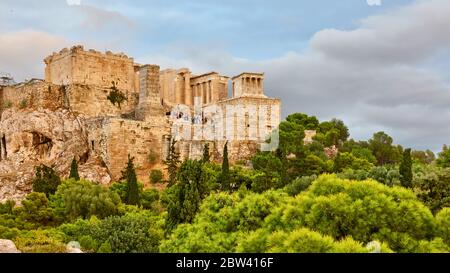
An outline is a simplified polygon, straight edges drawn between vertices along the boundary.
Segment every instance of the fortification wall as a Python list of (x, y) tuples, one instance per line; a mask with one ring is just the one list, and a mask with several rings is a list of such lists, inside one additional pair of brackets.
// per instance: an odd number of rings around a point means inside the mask
[(88, 137), (91, 149), (101, 156), (108, 168), (113, 181), (118, 181), (121, 177), (121, 172), (126, 166), (128, 158), (128, 154), (135, 158), (134, 162), (138, 178), (142, 182), (149, 182), (149, 174), (151, 169), (165, 169), (162, 164), (163, 156), (166, 152), (167, 146), (167, 137), (170, 131), (169, 127), (154, 126), (153, 122), (146, 122), (115, 118), (102, 118), (100, 119), (93, 119), (89, 122), (88, 129)]
[(137, 67), (134, 63), (134, 60), (123, 54), (115, 54), (111, 52), (102, 53), (94, 50), (85, 51), (82, 46), (76, 46), (69, 49), (66, 48), (57, 53), (53, 53), (44, 60), (46, 64), (45, 76), (45, 80), (54, 84), (63, 85), (76, 84), (93, 85), (105, 88), (110, 88), (113, 81), (119, 89), (129, 91), (137, 89), (138, 85), (137, 81), (138, 77)]
[(127, 115), (134, 118), (134, 113), (137, 106), (139, 93), (133, 90), (124, 90), (123, 92), (127, 98), (119, 107), (118, 104), (114, 105), (108, 98), (111, 88), (103, 88), (95, 86), (82, 85), (78, 84), (72, 84), (74, 85), (64, 86), (68, 98), (66, 102), (72, 111), (83, 114), (89, 117), (119, 117), (122, 115)]
[(4, 87), (0, 93), (0, 111), (7, 108), (28, 109), (37, 109), (42, 108), (54, 110), (64, 106), (65, 95), (64, 91), (59, 86), (48, 83), (41, 80), (31, 80), (31, 81), (11, 86)]

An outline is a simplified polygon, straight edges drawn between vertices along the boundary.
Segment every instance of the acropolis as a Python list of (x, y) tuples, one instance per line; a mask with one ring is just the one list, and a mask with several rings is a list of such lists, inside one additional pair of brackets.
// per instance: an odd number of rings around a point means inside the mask
[[(81, 175), (96, 182), (106, 184), (119, 180), (129, 154), (134, 157), (139, 179), (145, 183), (152, 169), (164, 169), (163, 161), (167, 155), (171, 139), (177, 139), (177, 147), (183, 159), (197, 159), (201, 157), (204, 145), (209, 142), (212, 159), (220, 163), (224, 144), (228, 142), (230, 161), (246, 161), (266, 144), (268, 138), (277, 128), (280, 122), (281, 103), (279, 99), (267, 97), (264, 93), (264, 73), (245, 72), (231, 78), (212, 71), (198, 76), (186, 68), (161, 70), (158, 65), (137, 63), (125, 54), (116, 54), (109, 51), (103, 53), (93, 50), (85, 50), (82, 45), (70, 48), (66, 48), (45, 58), (45, 80), (35, 79), (21, 83), (1, 84), (0, 89), (0, 182), (4, 185), (11, 183), (25, 193), (30, 190), (34, 167), (39, 164), (53, 165), (62, 175), (67, 175), (73, 158), (79, 161)], [(117, 103), (111, 99), (113, 91), (122, 95), (123, 100)], [(6, 199), (9, 191), (5, 185), (0, 190), (0, 199)]]

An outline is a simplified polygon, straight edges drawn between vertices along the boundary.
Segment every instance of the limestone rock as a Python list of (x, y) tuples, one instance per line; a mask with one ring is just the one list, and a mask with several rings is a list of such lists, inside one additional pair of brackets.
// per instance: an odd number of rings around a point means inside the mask
[(7, 156), (0, 161), (0, 201), (11, 200), (19, 201), (32, 190), (32, 180), (34, 176), (34, 167), (41, 164), (55, 167), (62, 177), (69, 175), (71, 162), (74, 157), (85, 161), (80, 163), (83, 177), (106, 184), (110, 182), (110, 178), (106, 169), (100, 166), (82, 165), (93, 162), (88, 160), (91, 156), (86, 134), (83, 117), (75, 114), (65, 109), (59, 109), (55, 111), (47, 110), (38, 110), (18, 111), (11, 108), (2, 113), (0, 124), (0, 138), (5, 137)]
[(16, 247), (14, 243), (10, 240), (6, 240), (0, 239), (0, 253), (21, 253)]
[(83, 253), (83, 250), (82, 252), (81, 247), (79, 243), (74, 241), (72, 241), (68, 243), (66, 247), (67, 251), (67, 253)]

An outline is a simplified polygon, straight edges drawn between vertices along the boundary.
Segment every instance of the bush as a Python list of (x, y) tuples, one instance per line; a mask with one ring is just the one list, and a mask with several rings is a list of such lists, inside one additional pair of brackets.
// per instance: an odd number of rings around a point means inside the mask
[(66, 246), (64, 243), (65, 238), (64, 234), (56, 230), (35, 230), (23, 232), (13, 240), (19, 250), (25, 253), (66, 253)]
[(120, 202), (120, 198), (118, 194), (110, 191), (106, 188), (84, 180), (77, 181), (73, 180), (68, 180), (61, 184), (52, 199), (52, 206), (62, 219), (66, 218), (70, 220), (74, 220), (80, 217), (85, 219), (95, 215), (100, 218), (104, 218), (118, 213), (118, 206)]
[[(366, 252), (362, 246), (373, 241), (381, 242), (381, 252), (389, 252), (393, 250), (399, 252), (419, 252), (427, 245), (434, 245), (434, 249), (443, 250), (436, 237), (436, 221), (429, 209), (420, 202), (412, 191), (401, 187), (388, 187), (372, 180), (362, 181), (341, 180), (334, 175), (322, 175), (312, 183), (306, 191), (293, 197), (279, 191), (269, 191), (262, 194), (240, 191), (233, 194), (220, 193), (212, 195), (205, 199), (192, 224), (179, 225), (161, 246), (162, 252), (236, 252), (299, 251), (312, 252), (316, 251), (335, 252)], [(314, 230), (321, 234), (313, 234), (303, 228)], [(305, 244), (296, 244), (304, 239)], [(329, 235), (330, 239), (322, 238)]]
[(28, 105), (28, 100), (26, 99), (22, 99), (19, 104), (19, 109), (25, 109)]
[(286, 192), (291, 196), (294, 196), (307, 189), (317, 177), (318, 176), (312, 175), (314, 176), (306, 176), (295, 179), (294, 181), (286, 186), (284, 190)]
[(22, 206), (14, 209), (14, 213), (17, 215), (17, 218), (27, 224), (28, 229), (36, 228), (40, 226), (46, 226), (52, 224), (54, 216), (52, 208), (49, 207), (49, 202), (45, 194), (41, 193), (33, 192), (26, 196), (26, 197), (22, 202)]
[(159, 193), (158, 191), (154, 189), (149, 189), (151, 190), (147, 190), (141, 193), (141, 199), (140, 197), (141, 202), (141, 206), (145, 209), (152, 209), (154, 204), (159, 200)]
[(161, 170), (152, 170), (150, 173), (150, 182), (154, 184), (161, 183), (163, 179), (163, 174)]
[(438, 229), (438, 236), (442, 238), (446, 244), (450, 246), (450, 208), (445, 208), (439, 212), (436, 216), (437, 225)]

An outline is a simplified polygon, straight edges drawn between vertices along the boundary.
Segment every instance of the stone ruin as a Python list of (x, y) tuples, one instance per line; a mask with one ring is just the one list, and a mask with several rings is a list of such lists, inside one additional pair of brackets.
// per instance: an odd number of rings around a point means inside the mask
[[(34, 166), (41, 164), (53, 165), (64, 177), (68, 175), (72, 158), (79, 160), (79, 172), (82, 177), (105, 185), (119, 180), (129, 154), (134, 158), (139, 181), (147, 182), (151, 169), (164, 170), (163, 162), (168, 152), (171, 138), (178, 139), (177, 147), (183, 159), (197, 159), (202, 156), (204, 144), (209, 143), (212, 159), (220, 162), (224, 144), (228, 141), (230, 161), (234, 162), (247, 160), (260, 149), (267, 146), (267, 137), (275, 132), (280, 122), (281, 100), (264, 96), (264, 73), (243, 73), (231, 79), (216, 72), (194, 75), (188, 68), (160, 70), (158, 65), (140, 65), (124, 54), (104, 53), (93, 50), (86, 50), (81, 46), (76, 46), (64, 49), (45, 58), (45, 80), (34, 79), (23, 83), (0, 86), (0, 200), (21, 198), (31, 190), (31, 182), (34, 175)], [(122, 100), (117, 104), (110, 98), (113, 90), (122, 95)]]

